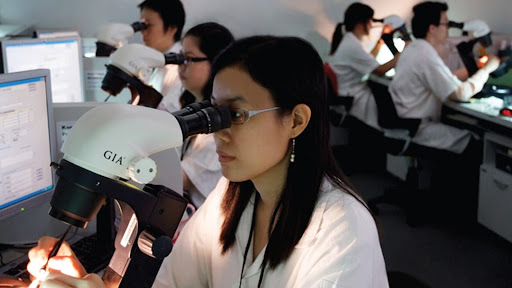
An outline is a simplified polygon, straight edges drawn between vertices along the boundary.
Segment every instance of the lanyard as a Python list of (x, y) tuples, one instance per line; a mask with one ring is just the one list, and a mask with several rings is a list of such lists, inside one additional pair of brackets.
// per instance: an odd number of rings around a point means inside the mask
[(184, 143), (182, 145), (180, 161), (181, 159), (181, 162), (184, 158), (184, 156), (187, 152), (190, 145), (194, 140), (196, 136), (195, 135), (185, 139)]
[(255, 224), (255, 218), (257, 207), (259, 200), (259, 195), (256, 191), (254, 207), (252, 215), (252, 219), (251, 223), (250, 232), (246, 246), (243, 259), (242, 270), (240, 275), (239, 288), (241, 288), (242, 280), (243, 275), (246, 261), (250, 246), (251, 240), (252, 240), (253, 232)]

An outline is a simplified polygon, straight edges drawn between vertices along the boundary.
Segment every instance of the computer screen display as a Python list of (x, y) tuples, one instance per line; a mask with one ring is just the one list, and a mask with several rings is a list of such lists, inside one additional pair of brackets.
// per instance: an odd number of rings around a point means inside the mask
[(9, 73), (43, 68), (50, 69), (51, 73), (52, 91), (52, 97), (54, 102), (84, 102), (83, 83), (82, 73), (83, 69), (82, 63), (81, 42), (79, 37), (64, 37), (62, 38), (40, 39), (33, 38), (27, 39), (14, 39), (2, 40), (1, 45), (2, 49), (3, 73)]
[(0, 220), (22, 213), (37, 205), (48, 202), (56, 184), (54, 173), (50, 165), (56, 152), (55, 129), (52, 104), (50, 78), (50, 72), (47, 68), (29, 71), (5, 74), (0, 74)]

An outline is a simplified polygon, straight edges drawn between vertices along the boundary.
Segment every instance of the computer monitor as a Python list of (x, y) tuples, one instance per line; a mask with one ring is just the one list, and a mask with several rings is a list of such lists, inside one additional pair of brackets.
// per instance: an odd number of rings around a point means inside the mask
[(55, 175), (50, 165), (56, 154), (55, 128), (53, 117), (52, 97), (50, 81), (50, 72), (47, 68), (29, 71), (4, 74), (0, 74), (0, 220), (29, 211), (33, 207), (49, 201), (56, 184)]
[(65, 29), (37, 29), (34, 31), (36, 39), (37, 38), (52, 38), (71, 37), (80, 37), (79, 31), (77, 30)]
[(52, 81), (52, 94), (54, 102), (84, 102), (83, 83), (82, 73), (83, 69), (80, 37), (60, 37), (62, 38), (39, 39), (35, 38), (17, 39), (9, 39), (1, 41), (2, 64), (3, 72), (9, 73), (43, 68), (50, 69)]

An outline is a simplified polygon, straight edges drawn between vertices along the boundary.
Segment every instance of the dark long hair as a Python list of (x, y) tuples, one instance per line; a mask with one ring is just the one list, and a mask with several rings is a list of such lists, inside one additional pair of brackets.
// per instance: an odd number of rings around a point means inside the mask
[[(235, 40), (231, 32), (224, 26), (214, 22), (207, 22), (195, 26), (189, 29), (186, 33), (184, 37), (191, 36), (195, 37), (198, 42), (198, 47), (201, 52), (205, 54), (211, 64), (215, 57), (230, 44)], [(203, 100), (209, 100), (212, 92), (213, 81), (211, 77), (202, 89)], [(189, 91), (185, 91), (181, 96), (180, 101), (183, 107), (196, 101), (195, 98)]]
[[(264, 256), (260, 278), (261, 284), (264, 268), (268, 264), (272, 269), (288, 259), (309, 224), (320, 190), (321, 182), (326, 177), (337, 186), (360, 199), (338, 167), (328, 143), (329, 135), (327, 95), (327, 82), (321, 58), (313, 47), (304, 40), (293, 37), (255, 36), (236, 41), (218, 56), (211, 67), (213, 76), (228, 67), (237, 67), (248, 73), (255, 82), (269, 90), (281, 116), (289, 114), (296, 105), (303, 103), (311, 108), (311, 118), (307, 127), (295, 140), (295, 162), (290, 163), (285, 184), (269, 223), (269, 239)], [(222, 212), (225, 217), (220, 234), (220, 242), (224, 254), (235, 244), (235, 234), (241, 215), (246, 207), (254, 190), (253, 183), (249, 180), (241, 183), (230, 182), (222, 202)]]
[(370, 6), (357, 2), (355, 2), (348, 7), (345, 12), (344, 17), (344, 23), (338, 23), (332, 36), (330, 55), (334, 54), (341, 41), (343, 37), (342, 26), (344, 25), (346, 31), (353, 31), (357, 23), (364, 23), (369, 20), (373, 18), (374, 10)]

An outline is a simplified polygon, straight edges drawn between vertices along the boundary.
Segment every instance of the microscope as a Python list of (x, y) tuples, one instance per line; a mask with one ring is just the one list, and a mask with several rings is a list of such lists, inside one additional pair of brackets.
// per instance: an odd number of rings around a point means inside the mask
[[(202, 101), (172, 114), (167, 112), (140, 106), (115, 104), (97, 107), (84, 114), (74, 125), (62, 147), (64, 156), (60, 163), (52, 163), (59, 178), (51, 201), (50, 215), (73, 226), (84, 228), (96, 215), (107, 198), (115, 199), (121, 214), (121, 223), (114, 241), (115, 250), (108, 267), (104, 270), (103, 279), (107, 287), (151, 287), (163, 260), (172, 250), (172, 238), (177, 228), (187, 204), (186, 200), (176, 192), (164, 186), (149, 184), (158, 171), (155, 163), (148, 155), (181, 145), (187, 137), (201, 133), (211, 133), (231, 126), (231, 115), (229, 109), (223, 106), (213, 107)], [(141, 189), (126, 183), (129, 178), (139, 183), (147, 184)]]
[(107, 57), (109, 56), (120, 47), (122, 47), (125, 42), (127, 38), (135, 34), (136, 32), (141, 31), (147, 28), (147, 25), (143, 22), (135, 22), (131, 24), (117, 23), (110, 23), (102, 26), (98, 35), (98, 40), (96, 43), (96, 57)]
[(492, 45), (491, 32), (490, 28), (484, 21), (480, 20), (472, 20), (464, 22), (459, 22), (449, 21), (449, 27), (461, 29), (466, 34), (470, 32), (474, 38), (468, 41), (463, 41), (456, 46), (460, 56), (468, 72), (468, 76), (472, 76), (478, 69), (473, 51), (474, 45), (479, 42), (482, 47), (486, 48)]
[(163, 97), (161, 94), (152, 87), (146, 84), (149, 80), (154, 68), (162, 67), (168, 64), (173, 64), (178, 65), (184, 63), (185, 60), (183, 54), (172, 53), (164, 54), (154, 49), (141, 44), (134, 43), (118, 48), (111, 56), (111, 64), (106, 65), (107, 72), (102, 82), (101, 88), (111, 95), (116, 96), (126, 87), (130, 89), (132, 97), (131, 102), (132, 105), (139, 105), (154, 108), (158, 106)]
[(380, 22), (391, 27), (391, 31), (387, 33), (383, 33), (381, 37), (386, 45), (394, 56), (399, 52), (394, 43), (395, 34), (404, 41), (410, 41), (411, 39), (407, 30), (404, 20), (400, 17), (396, 15), (391, 15), (382, 19), (373, 19), (374, 22)]
[(502, 44), (498, 52), (498, 56), (501, 60), (501, 62), (499, 66), (495, 71), (490, 74), (492, 78), (498, 78), (508, 73), (508, 72), (512, 66), (512, 45), (507, 45), (506, 41), (502, 41)]

